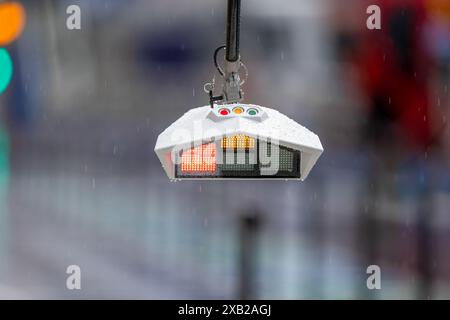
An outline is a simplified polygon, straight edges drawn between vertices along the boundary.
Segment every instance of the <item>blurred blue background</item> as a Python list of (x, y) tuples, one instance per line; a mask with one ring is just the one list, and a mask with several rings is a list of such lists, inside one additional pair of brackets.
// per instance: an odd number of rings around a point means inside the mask
[[(153, 150), (158, 134), (189, 109), (209, 103), (202, 87), (213, 75), (212, 52), (225, 42), (226, 0), (105, 0), (21, 1), (27, 11), (27, 25), (20, 39), (7, 47), (14, 61), (15, 71), (12, 83), (0, 99), (0, 298), (109, 298), (192, 299), (199, 298), (330, 299), (441, 299), (450, 297), (450, 131), (446, 126), (449, 113), (450, 11), (446, 1), (332, 0), (244, 0), (242, 9), (241, 55), (250, 72), (244, 101), (275, 108), (318, 134), (326, 150), (304, 183), (271, 181), (169, 182)], [(75, 3), (81, 7), (82, 31), (71, 31), (66, 29), (66, 7)], [(66, 290), (66, 267), (73, 264), (82, 267), (82, 290)], [(382, 10), (382, 31), (366, 29), (368, 4), (378, 4)], [(382, 290), (366, 289), (366, 267), (379, 264), (382, 272)]]

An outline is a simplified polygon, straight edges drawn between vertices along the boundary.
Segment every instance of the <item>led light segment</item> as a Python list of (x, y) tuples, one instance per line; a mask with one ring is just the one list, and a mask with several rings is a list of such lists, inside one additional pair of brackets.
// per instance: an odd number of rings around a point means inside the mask
[(221, 148), (224, 149), (254, 149), (255, 147), (255, 139), (249, 136), (243, 135), (234, 135), (232, 136), (223, 138), (221, 141)]
[(258, 114), (259, 113), (257, 109), (253, 108), (251, 108), (247, 110), (247, 114), (251, 116), (254, 116)]
[(219, 114), (223, 116), (225, 116), (229, 115), (229, 110), (225, 108), (223, 108), (219, 110)]
[(235, 107), (233, 110), (234, 113), (238, 115), (243, 113), (244, 111), (245, 110), (241, 107)]
[(208, 143), (210, 144), (205, 144), (192, 148), (193, 149), (184, 150), (181, 156), (181, 172), (186, 173), (204, 173), (210, 172), (212, 173), (216, 171), (216, 148), (215, 143)]

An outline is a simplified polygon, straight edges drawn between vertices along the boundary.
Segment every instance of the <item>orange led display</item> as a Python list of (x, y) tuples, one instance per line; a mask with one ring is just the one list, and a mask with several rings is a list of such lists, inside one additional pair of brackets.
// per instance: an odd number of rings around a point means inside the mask
[(205, 144), (195, 147), (191, 149), (183, 151), (181, 158), (181, 171), (185, 173), (189, 173), (216, 172), (216, 148), (215, 143), (211, 143)]
[(223, 138), (221, 141), (221, 148), (224, 149), (251, 149), (255, 148), (255, 139), (249, 136), (243, 135), (234, 135), (232, 136)]

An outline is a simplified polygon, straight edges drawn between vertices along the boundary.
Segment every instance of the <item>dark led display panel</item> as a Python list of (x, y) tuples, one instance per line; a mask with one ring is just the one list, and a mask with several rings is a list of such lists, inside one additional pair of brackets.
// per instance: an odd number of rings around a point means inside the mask
[(219, 141), (210, 142), (180, 151), (176, 156), (175, 173), (175, 178), (262, 178), (266, 179), (275, 178), (300, 178), (300, 167), (301, 155), (300, 151), (243, 135), (238, 135), (224, 138)]

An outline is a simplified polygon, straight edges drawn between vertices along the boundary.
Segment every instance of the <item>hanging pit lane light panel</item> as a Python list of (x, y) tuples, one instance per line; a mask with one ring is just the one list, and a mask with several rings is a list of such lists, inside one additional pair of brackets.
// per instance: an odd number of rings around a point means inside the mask
[[(228, 0), (227, 33), (227, 43), (215, 50), (213, 57), (215, 66), (222, 79), (221, 95), (216, 95), (215, 80), (205, 85), (204, 89), (209, 95), (210, 102), (208, 106), (193, 109), (189, 111), (158, 136), (155, 150), (169, 179), (291, 179), (304, 180), (307, 176), (323, 151), (319, 137), (301, 125), (275, 110), (255, 105), (242, 104), (244, 93), (241, 87), (247, 79), (248, 71), (241, 59), (239, 51), (240, 14), (241, 0)], [(218, 54), (222, 49), (226, 49), (223, 68), (219, 63)], [(241, 70), (245, 71), (246, 77), (241, 81)]]
[(323, 151), (321, 143), (317, 135), (275, 110), (255, 105), (241, 104), (223, 104), (196, 108), (191, 110), (184, 115), (159, 135), (156, 145), (155, 150), (169, 178), (174, 180), (181, 179), (287, 179), (304, 180)]

